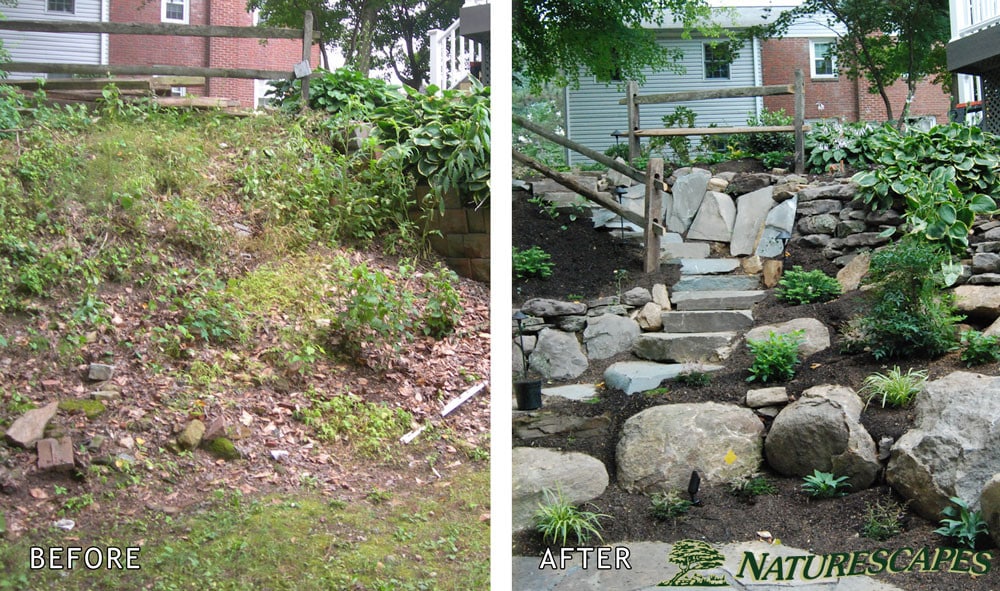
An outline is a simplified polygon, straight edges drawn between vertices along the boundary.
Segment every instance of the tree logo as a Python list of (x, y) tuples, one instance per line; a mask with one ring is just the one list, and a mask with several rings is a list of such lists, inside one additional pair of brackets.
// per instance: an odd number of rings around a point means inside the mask
[(678, 566), (679, 572), (668, 581), (661, 582), (657, 586), (674, 587), (721, 587), (728, 585), (723, 575), (705, 575), (694, 571), (714, 569), (722, 566), (725, 559), (723, 554), (705, 542), (697, 540), (682, 540), (675, 543), (668, 555), (668, 561)]

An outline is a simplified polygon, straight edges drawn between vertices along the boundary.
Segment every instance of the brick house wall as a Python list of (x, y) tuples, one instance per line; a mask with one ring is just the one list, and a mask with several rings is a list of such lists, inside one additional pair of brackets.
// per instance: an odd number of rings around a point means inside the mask
[[(295, 64), (301, 61), (302, 42), (298, 40), (280, 39), (237, 39), (171, 36), (109, 35), (109, 63), (113, 65), (170, 65), (196, 67), (241, 68), (284, 70), (291, 72)], [(252, 26), (252, 15), (246, 11), (246, 0), (189, 0), (189, 25), (204, 25)], [(208, 78), (204, 89), (188, 88), (189, 93), (239, 100), (242, 107), (254, 108), (254, 80), (244, 79)], [(161, 2), (145, 0), (117, 0), (111, 3), (109, 18), (111, 22), (161, 23)], [(313, 45), (310, 61), (314, 68), (319, 66), (319, 45)]]
[[(761, 43), (761, 59), (764, 85), (794, 83), (794, 69), (801, 68), (805, 74), (806, 119), (815, 119), (840, 117), (847, 121), (883, 121), (887, 119), (885, 107), (880, 95), (868, 93), (865, 80), (853, 81), (844, 76), (831, 79), (810, 77), (809, 39), (803, 38), (767, 39)], [(935, 116), (939, 124), (947, 124), (951, 97), (938, 85), (932, 84), (928, 78), (920, 82), (911, 109), (911, 116)], [(783, 108), (788, 115), (794, 112), (794, 97), (790, 95), (764, 97), (764, 106), (771, 111)], [(906, 83), (898, 82), (887, 89), (896, 118), (900, 115), (906, 94)]]

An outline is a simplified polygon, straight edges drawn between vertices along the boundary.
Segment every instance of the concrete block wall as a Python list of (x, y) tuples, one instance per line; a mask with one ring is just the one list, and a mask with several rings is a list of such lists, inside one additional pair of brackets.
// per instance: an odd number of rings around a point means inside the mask
[[(464, 205), (456, 192), (446, 194), (444, 215), (435, 209), (429, 227), (440, 232), (440, 236), (432, 236), (430, 240), (432, 249), (445, 258), (446, 264), (459, 275), (488, 283), (490, 278), (490, 211), (488, 205), (478, 209)], [(417, 201), (422, 202), (430, 190), (426, 187), (417, 187), (416, 192)]]

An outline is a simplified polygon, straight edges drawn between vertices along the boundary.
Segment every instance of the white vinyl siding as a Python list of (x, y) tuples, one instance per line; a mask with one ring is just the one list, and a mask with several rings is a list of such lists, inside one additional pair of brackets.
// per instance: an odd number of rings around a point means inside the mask
[[(102, 64), (101, 39), (100, 34), (84, 33), (43, 33), (0, 30), (0, 37), (6, 50), (10, 52), (12, 61), (73, 63), (74, 64)], [(102, 0), (73, 0), (75, 13), (55, 12), (48, 11), (48, 0), (20, 0), (17, 6), (3, 6), (0, 10), (7, 19), (56, 21), (63, 20), (102, 22)], [(35, 78), (37, 74), (10, 72), (10, 78)]]
[[(567, 89), (566, 127), (568, 137), (592, 149), (602, 152), (616, 142), (611, 133), (617, 130), (625, 133), (628, 127), (626, 106), (617, 104), (625, 96), (623, 84), (599, 84), (591, 77), (580, 79), (580, 89)], [(647, 75), (646, 83), (638, 89), (640, 95), (696, 90), (712, 90), (729, 87), (755, 86), (755, 61), (753, 57), (754, 44), (748, 43), (739, 51), (739, 55), (730, 67), (730, 79), (704, 79), (703, 47), (704, 39), (661, 39), (661, 45), (680, 48), (684, 54), (680, 62), (686, 69), (684, 75), (665, 72)], [(696, 126), (706, 127), (713, 123), (719, 126), (737, 126), (746, 124), (748, 114), (757, 113), (757, 102), (753, 97), (709, 100), (640, 106), (640, 124), (646, 128), (662, 128), (662, 116), (673, 113), (676, 107), (684, 106), (697, 112)], [(590, 160), (570, 150), (568, 159), (571, 164), (586, 163)]]

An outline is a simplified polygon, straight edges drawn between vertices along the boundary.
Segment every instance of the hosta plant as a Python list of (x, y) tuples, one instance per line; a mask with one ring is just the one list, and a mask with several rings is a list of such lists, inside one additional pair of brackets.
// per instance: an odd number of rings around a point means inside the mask
[(808, 495), (817, 498), (828, 498), (847, 495), (846, 488), (850, 487), (847, 476), (836, 477), (831, 473), (814, 470), (813, 474), (804, 477), (802, 488)]
[(953, 497), (949, 499), (953, 505), (945, 508), (942, 513), (945, 517), (940, 520), (941, 527), (935, 530), (936, 533), (954, 540), (960, 545), (970, 548), (975, 548), (977, 539), (988, 531), (988, 526), (982, 517), (981, 512), (972, 510), (960, 497)]

